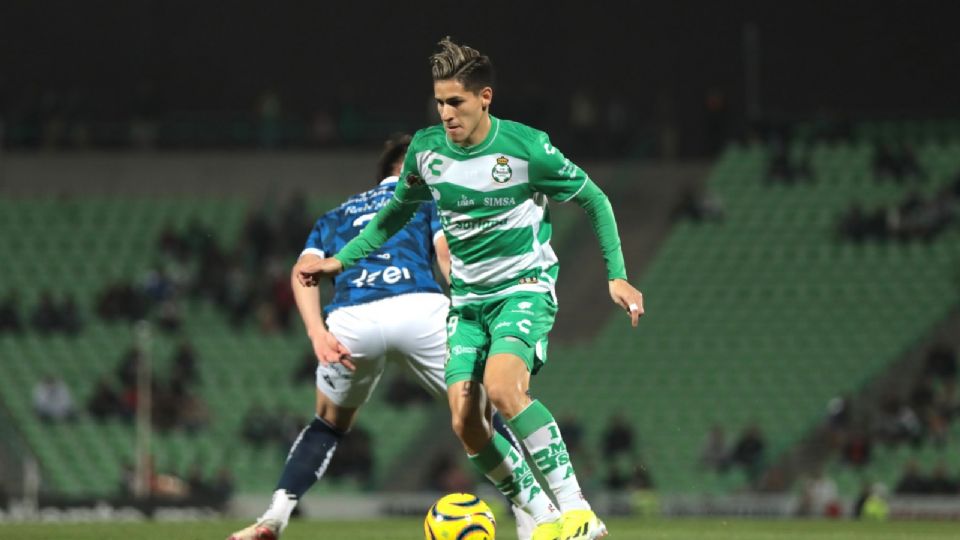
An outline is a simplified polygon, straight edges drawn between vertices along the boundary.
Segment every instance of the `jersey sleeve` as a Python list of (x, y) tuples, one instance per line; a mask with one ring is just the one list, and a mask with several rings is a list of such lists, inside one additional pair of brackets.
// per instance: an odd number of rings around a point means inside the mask
[(539, 132), (530, 150), (530, 182), (536, 191), (546, 194), (552, 199), (561, 202), (569, 201), (581, 191), (589, 180), (587, 174), (578, 166), (565, 157), (558, 149), (553, 146), (545, 133)]
[(303, 250), (300, 255), (311, 254), (315, 254), (322, 258), (333, 255), (336, 251), (334, 240), (335, 233), (336, 233), (335, 220), (331, 218), (331, 213), (327, 213), (320, 217), (316, 222), (307, 239)]
[(587, 178), (583, 189), (574, 195), (575, 202), (581, 206), (587, 214), (599, 242), (606, 266), (609, 280), (618, 279), (628, 279), (621, 247), (621, 243), (613, 210), (608, 198), (602, 190), (595, 184)]
[(433, 202), (421, 206), (422, 208), (428, 215), (430, 222), (431, 239), (435, 242), (438, 236), (443, 232), (438, 210), (437, 205)]
[(394, 192), (394, 198), (404, 204), (416, 204), (433, 200), (432, 196), (420, 170), (420, 161), (418, 157), (419, 149), (420, 134), (418, 131), (408, 148), (399, 177), (397, 186)]

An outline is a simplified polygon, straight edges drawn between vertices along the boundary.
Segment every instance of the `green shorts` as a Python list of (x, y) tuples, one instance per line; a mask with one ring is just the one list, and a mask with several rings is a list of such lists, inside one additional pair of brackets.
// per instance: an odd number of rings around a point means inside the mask
[(547, 359), (548, 334), (554, 323), (557, 307), (551, 296), (544, 293), (516, 293), (507, 297), (473, 303), (451, 308), (447, 320), (448, 356), (445, 368), (445, 380), (448, 387), (454, 383), (466, 380), (482, 381), (488, 356), (501, 353), (514, 354), (523, 360), (531, 374), (536, 374)]

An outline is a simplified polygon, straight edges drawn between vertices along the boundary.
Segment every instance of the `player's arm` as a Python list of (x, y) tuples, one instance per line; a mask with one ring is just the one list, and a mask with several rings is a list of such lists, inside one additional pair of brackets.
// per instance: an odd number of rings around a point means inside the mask
[(450, 285), (450, 279), (451, 261), (449, 247), (448, 243), (445, 237), (439, 215), (439, 211), (436, 204), (432, 203), (421, 207), (429, 213), (430, 219), (430, 230), (433, 237), (434, 249), (437, 259), (437, 264), (446, 283)]
[(631, 318), (632, 325), (636, 326), (644, 311), (642, 294), (628, 282), (618, 231), (614, 214), (608, 198), (600, 188), (592, 182), (582, 169), (563, 156), (561, 152), (552, 146), (544, 133), (531, 151), (531, 181), (536, 189), (561, 202), (574, 201), (584, 209), (598, 238), (607, 269), (609, 292), (612, 300), (626, 311)]
[(324, 217), (319, 220), (308, 238), (306, 247), (291, 271), (291, 285), (296, 305), (304, 325), (306, 333), (311, 342), (313, 350), (318, 361), (325, 364), (340, 363), (353, 371), (354, 367), (350, 359), (350, 352), (328, 330), (323, 320), (320, 288), (307, 286), (300, 282), (299, 275), (303, 267), (324, 260), (325, 246), (329, 249), (332, 232)]
[(321, 277), (335, 275), (371, 254), (384, 244), (387, 240), (402, 229), (414, 216), (421, 203), (433, 199), (419, 174), (412, 143), (407, 154), (398, 184), (393, 196), (387, 204), (381, 208), (371, 221), (365, 226), (363, 230), (332, 257), (304, 265), (300, 270), (298, 279), (304, 286), (317, 286)]
[(437, 263), (441, 272), (447, 284), (450, 285), (450, 272), (451, 264), (450, 253), (447, 241), (442, 231), (438, 231), (435, 235), (434, 240), (434, 245), (437, 258)]

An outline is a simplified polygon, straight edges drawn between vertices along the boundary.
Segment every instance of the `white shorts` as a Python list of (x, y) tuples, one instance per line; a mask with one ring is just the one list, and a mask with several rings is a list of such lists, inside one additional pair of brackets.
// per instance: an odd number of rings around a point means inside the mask
[(450, 301), (445, 295), (434, 293), (411, 293), (338, 309), (329, 315), (326, 322), (329, 330), (350, 352), (356, 370), (352, 372), (340, 364), (318, 365), (316, 383), (319, 390), (338, 406), (356, 408), (368, 400), (384, 371), (388, 351), (397, 351), (403, 355), (401, 364), (432, 396), (439, 397), (446, 394), (444, 367), (446, 356), (446, 321)]

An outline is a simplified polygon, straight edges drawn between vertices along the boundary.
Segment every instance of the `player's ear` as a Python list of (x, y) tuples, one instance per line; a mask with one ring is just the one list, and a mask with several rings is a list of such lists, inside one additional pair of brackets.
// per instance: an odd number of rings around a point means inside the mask
[(484, 87), (480, 92), (481, 103), (483, 111), (487, 111), (492, 101), (493, 95), (493, 89), (490, 87)]

